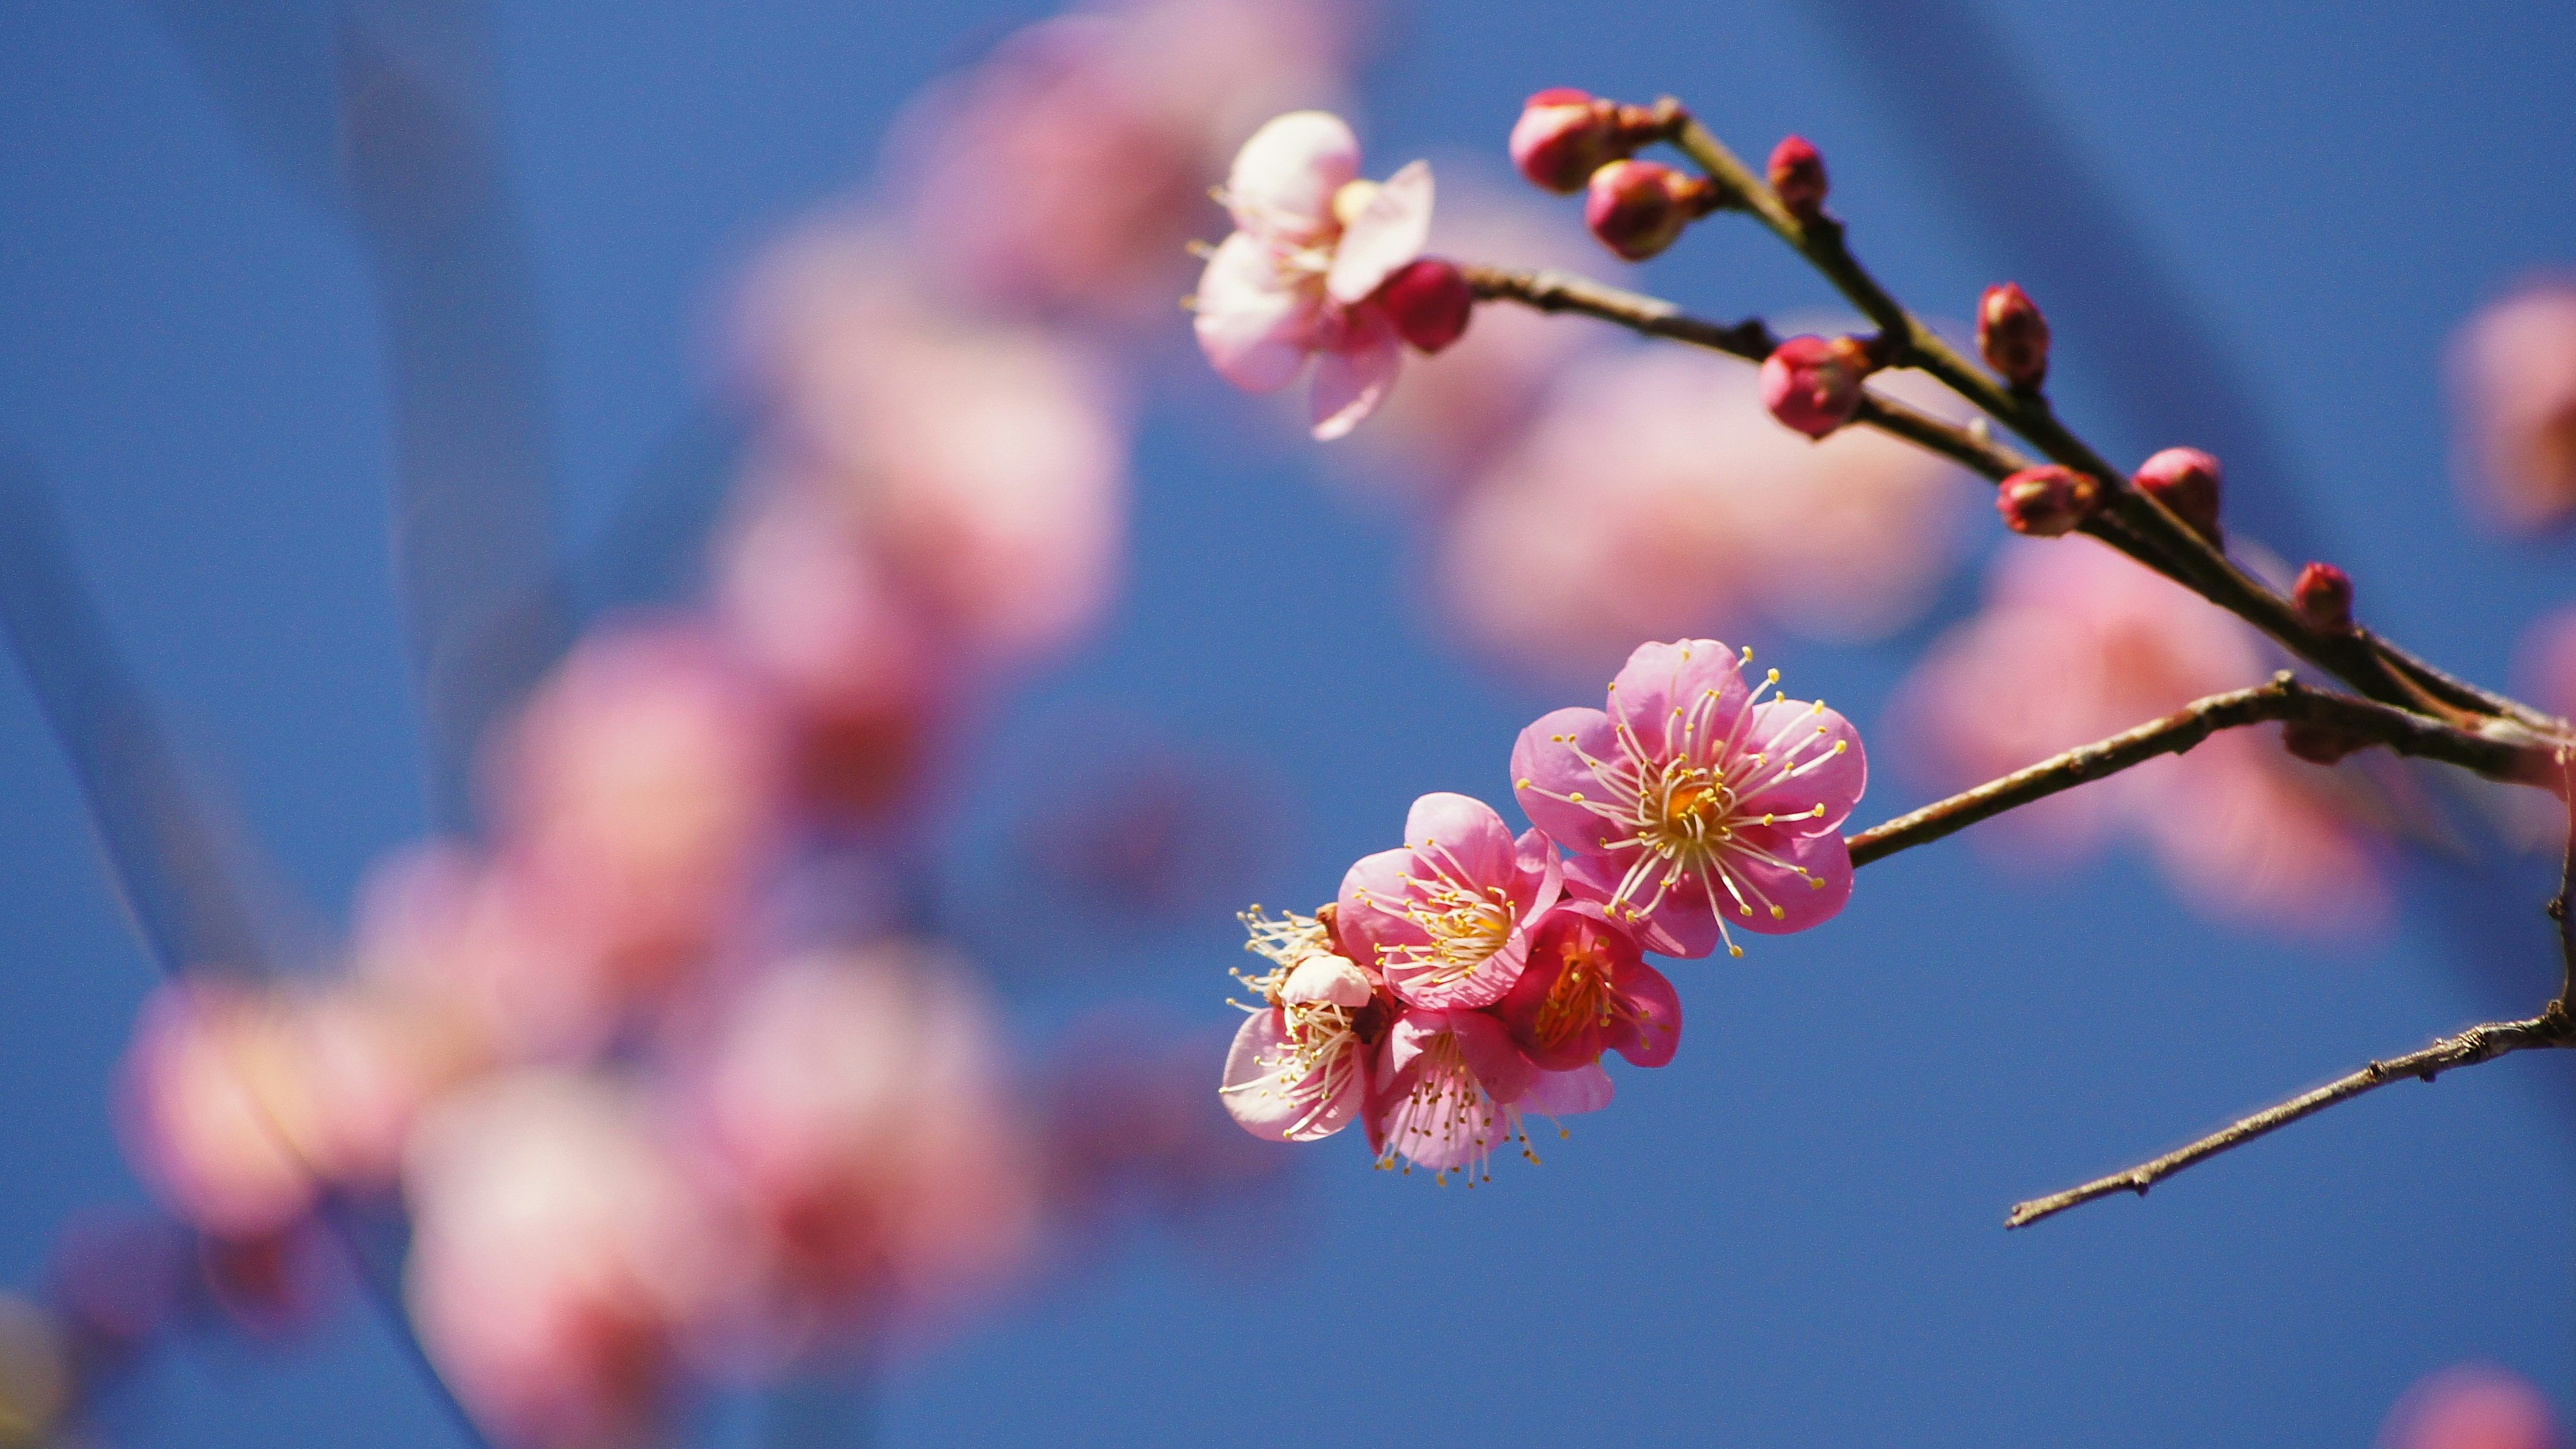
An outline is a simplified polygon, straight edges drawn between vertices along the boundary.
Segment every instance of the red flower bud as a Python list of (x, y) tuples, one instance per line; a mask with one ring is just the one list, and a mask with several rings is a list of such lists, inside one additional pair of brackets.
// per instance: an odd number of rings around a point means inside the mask
[(2017, 389), (2037, 389), (2047, 370), (2050, 336), (2045, 317), (2017, 283), (2008, 282), (1985, 289), (1978, 308), (1977, 340), (1980, 353), (1991, 367)]
[(1376, 296), (1400, 336), (1425, 354), (1435, 354), (1456, 341), (1466, 331), (1476, 298), (1460, 268), (1445, 259), (1421, 258), (1394, 272), (1382, 286)]
[(2302, 570), (2295, 583), (2293, 595), (2300, 614), (2312, 627), (2325, 632), (2349, 632), (2354, 626), (2352, 611), (2354, 589), (2350, 577), (2336, 566), (2311, 561)]
[(1765, 407), (1783, 424), (1812, 438), (1821, 438), (1851, 419), (1863, 398), (1862, 382), (1875, 365), (1866, 345), (1850, 336), (1832, 339), (1809, 335), (1789, 338), (1778, 345), (1760, 367), (1759, 383)]
[(1768, 182), (1786, 209), (1802, 222), (1811, 222), (1820, 217), (1828, 189), (1826, 173), (1820, 154), (1813, 145), (1800, 137), (1793, 135), (1781, 141), (1770, 156), (1768, 164)]
[(2016, 471), (2001, 482), (1996, 493), (1996, 507), (2007, 526), (2017, 533), (2037, 537), (2056, 537), (2070, 533), (2094, 513), (2101, 500), (2101, 489), (2097, 479), (2056, 464)]
[(2330, 725), (2306, 721), (2290, 721), (2283, 726), (2282, 743), (2287, 752), (2297, 758), (2314, 764), (2331, 766), (2347, 755), (2367, 747), (2369, 742)]
[(1568, 88), (1554, 88), (1531, 95), (1511, 133), (1508, 147), (1514, 164), (1533, 184), (1564, 195), (1579, 191), (1599, 167), (1629, 155), (1652, 138), (1652, 125), (1643, 124), (1648, 113)]
[(2220, 525), (2221, 466), (2214, 457), (2197, 449), (2177, 447), (2164, 450), (2150, 457), (2133, 478), (2137, 486), (2156, 498), (2213, 546), (2224, 547)]
[(1586, 207), (1586, 223), (1601, 242), (1624, 260), (1641, 261), (1655, 256), (1671, 245), (1689, 223), (1715, 209), (1716, 188), (1704, 179), (1693, 178), (1663, 164), (1619, 159), (1592, 173)]

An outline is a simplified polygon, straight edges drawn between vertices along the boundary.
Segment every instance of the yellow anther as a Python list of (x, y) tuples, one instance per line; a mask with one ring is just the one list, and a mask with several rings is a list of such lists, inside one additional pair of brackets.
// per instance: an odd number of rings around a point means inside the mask
[(1730, 956), (1736, 958), (1741, 958), (1744, 954), (1743, 948), (1739, 945), (1735, 945), (1730, 942), (1729, 949)]
[(1774, 920), (1785, 919), (1785, 909), (1774, 903), (1770, 908), (1770, 914)]

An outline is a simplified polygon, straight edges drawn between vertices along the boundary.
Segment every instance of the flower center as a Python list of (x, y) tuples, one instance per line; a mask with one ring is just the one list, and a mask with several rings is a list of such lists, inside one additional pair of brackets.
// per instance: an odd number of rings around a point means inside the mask
[(1559, 949), (1564, 968), (1542, 1002), (1535, 1024), (1535, 1034), (1542, 1047), (1554, 1048), (1581, 1030), (1610, 1024), (1616, 1013), (1625, 1013), (1626, 1004), (1611, 985), (1609, 952), (1597, 941), (1566, 940)]

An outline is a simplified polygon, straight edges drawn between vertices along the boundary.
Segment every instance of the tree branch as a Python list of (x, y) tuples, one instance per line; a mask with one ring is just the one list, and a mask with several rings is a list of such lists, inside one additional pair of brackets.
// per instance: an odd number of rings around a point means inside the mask
[(2490, 778), (2520, 783), (2566, 782), (2556, 770), (2557, 756), (2526, 742), (2466, 730), (2392, 706), (2306, 686), (2284, 671), (2264, 685), (2201, 699), (2166, 717), (2048, 759), (1847, 838), (1855, 867), (1940, 838), (2001, 813), (2165, 755), (2185, 753), (2219, 730), (2273, 721), (2299, 721), (2329, 728), (2367, 745), (2384, 746), (2396, 753), (2445, 761)]
[(2576, 1023), (2555, 1009), (2532, 1019), (2478, 1025), (2411, 1054), (2386, 1061), (2373, 1061), (2362, 1069), (2248, 1117), (2172, 1153), (2066, 1191), (2016, 1204), (2007, 1216), (2006, 1229), (2023, 1227), (2094, 1199), (2125, 1191), (2143, 1196), (2152, 1185), (2203, 1160), (2243, 1144), (2311, 1114), (2410, 1076), (2430, 1083), (2443, 1071), (2476, 1064), (2521, 1050), (2576, 1047)]

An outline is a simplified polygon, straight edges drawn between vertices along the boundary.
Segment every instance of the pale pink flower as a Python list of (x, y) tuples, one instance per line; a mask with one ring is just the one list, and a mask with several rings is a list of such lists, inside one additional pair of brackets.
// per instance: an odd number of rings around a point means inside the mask
[(1365, 857), (1350, 868), (1341, 884), (1335, 929), (1355, 961), (1380, 973), (1392, 994), (1406, 1005), (1437, 1009), (1484, 1007), (1498, 1001), (1520, 975), (1529, 952), (1528, 927), (1555, 902), (1563, 885), (1555, 848), (1539, 830), (1516, 837), (1491, 806), (1467, 796), (1437, 791), (1418, 798), (1407, 815), (1402, 846)]
[(1484, 1011), (1413, 1009), (1404, 1013), (1386, 1034), (1369, 1114), (1382, 1167), (1398, 1158), (1433, 1171), (1445, 1184), (1448, 1171), (1463, 1170), (1471, 1182), (1488, 1177), (1492, 1153), (1517, 1141), (1524, 1156), (1537, 1161), (1522, 1124), (1525, 1113), (1562, 1116), (1604, 1108), (1613, 1097), (1611, 1080), (1596, 1062), (1561, 1072), (1544, 1071), (1520, 1051), (1499, 1019)]
[(621, 998), (590, 929), (530, 875), (454, 843), (432, 843), (395, 852), (372, 867), (358, 893), (350, 952), (353, 975), (402, 1006), (462, 1069), (502, 1062), (584, 1055), (600, 1046), (615, 1028)]
[(763, 405), (775, 469), (830, 500), (850, 534), (866, 541), (884, 580), (910, 601), (928, 624), (981, 660), (1015, 662), (1063, 650), (1098, 622), (1115, 595), (1125, 535), (1127, 453), (1119, 407), (1104, 361), (1043, 328), (978, 322), (927, 293), (910, 261), (864, 225), (828, 218), (787, 236), (754, 265), (737, 309), (734, 351)]
[[(1436, 585), (1453, 616), (1482, 651), (1543, 678), (1597, 678), (1639, 639), (1741, 630), (1762, 619), (1807, 636), (1840, 640), (1879, 638), (1917, 618), (1958, 559), (1976, 496), (1960, 470), (1872, 430), (1846, 429), (1814, 442), (1782, 428), (1762, 411), (1753, 371), (1732, 360), (1675, 349), (1627, 349), (1573, 358), (1558, 385), (1533, 407), (1526, 434), (1498, 449), (1467, 488), (1437, 539)], [(1932, 402), (1918, 376), (1901, 374), (1876, 383), (1911, 400)]]
[(2510, 530), (2528, 530), (2564, 521), (2576, 508), (2576, 279), (2553, 277), (2536, 280), (2481, 310), (2452, 337), (2447, 368), (2454, 416), (2454, 471), (2466, 502), (2491, 521)]
[(1359, 178), (1360, 146), (1345, 122), (1327, 112), (1303, 111), (1277, 117), (1256, 132), (1234, 159), (1224, 194), (1237, 228), (1208, 259), (1196, 297), (1196, 332), (1203, 350), (1221, 376), (1250, 392), (1271, 392), (1293, 383), (1316, 358), (1310, 399), (1314, 436), (1327, 440), (1345, 435), (1383, 400), (1400, 367), (1402, 343), (1395, 326), (1372, 296), (1388, 278), (1420, 255), (1431, 225), (1434, 187), (1428, 162), (1411, 162), (1382, 184)]
[(749, 1227), (755, 1256), (747, 1280), (766, 1335), (783, 1354), (882, 1328), (895, 1317), (913, 1318), (1003, 1277), (1026, 1249), (1037, 1188), (1034, 1160), (1006, 1103), (995, 1024), (952, 964), (914, 943), (885, 942), (862, 949), (800, 957), (772, 967), (749, 984), (720, 1024), (694, 1093), (697, 1116), (729, 1196)]
[(1389, 1012), (1378, 999), (1380, 982), (1347, 956), (1325, 922), (1291, 912), (1275, 921), (1255, 909), (1241, 914), (1248, 933), (1247, 947), (1271, 962), (1269, 971), (1241, 978), (1257, 997), (1237, 1032), (1224, 1065), (1219, 1095), (1234, 1119), (1253, 1135), (1275, 1141), (1305, 1141), (1330, 1136), (1360, 1116), (1368, 1101), (1376, 1044)]
[(2390, 1413), (2377, 1438), (2378, 1449), (2559, 1449), (2563, 1442), (2548, 1400), (2529, 1381), (2505, 1369), (2464, 1364), (2429, 1375), (2411, 1386)]
[(647, 1001), (702, 958), (774, 848), (785, 786), (781, 720), (769, 695), (726, 653), (714, 633), (691, 621), (636, 622), (590, 633), (538, 690), (502, 742), (491, 777), (502, 855), (586, 945), (614, 998)]
[(1206, 181), (1262, 119), (1297, 106), (1338, 100), (1346, 29), (1337, 10), (1305, 0), (1137, 0), (1047, 20), (1010, 35), (972, 70), (932, 89), (899, 125), (890, 160), (911, 189), (907, 218), (920, 255), (977, 297), (1134, 323), (1164, 316), (1187, 271), (1182, 248), (1207, 216)]
[(683, 1340), (728, 1272), (713, 1221), (633, 1094), (601, 1078), (538, 1070), (492, 1079), (446, 1101), (415, 1137), (405, 1172), (415, 1232), (406, 1273), (408, 1299), (428, 1352), (478, 1422), (511, 1446), (588, 1446), (633, 1442), (644, 1436), (673, 1389)]
[(1569, 891), (1601, 902), (1649, 948), (1686, 958), (1707, 955), (1722, 941), (1738, 956), (1729, 925), (1764, 933), (1802, 931), (1836, 915), (1851, 894), (1851, 863), (1839, 828), (1866, 788), (1867, 768), (1858, 733), (1842, 716), (1819, 703), (1762, 698), (1779, 680), (1775, 670), (1760, 687), (1747, 688), (1738, 654), (1714, 640), (1639, 645), (1610, 687), (1608, 711), (1568, 707), (1543, 716), (1522, 731), (1511, 758), (1517, 793), (1531, 819), (1569, 852), (1565, 867)]
[(1598, 1063), (1605, 1051), (1616, 1050), (1637, 1066), (1658, 1067), (1669, 1062), (1678, 1048), (1682, 1024), (1681, 1003), (1670, 981), (1645, 963), (1635, 939), (1594, 902), (1570, 901), (1558, 904), (1532, 929), (1529, 964), (1495, 1010), (1521, 1049), (1543, 1070), (1566, 1071)]
[[(2187, 591), (2089, 540), (2009, 544), (1997, 557), (1985, 611), (1938, 640), (1890, 706), (1937, 787), (1962, 788), (2163, 716), (2200, 697), (2258, 683), (2268, 671), (2264, 648), (2248, 626)], [(2369, 928), (2390, 909), (2385, 866), (2353, 812), (2330, 794), (2332, 777), (2286, 756), (2273, 729), (2223, 731), (2181, 757), (2165, 757), (2042, 801), (1978, 829), (1987, 848), (2022, 848), (2053, 862), (2119, 828), (2141, 831), (2188, 898), (2224, 920), (2262, 920), (2336, 935)]]
[(158, 988), (145, 1002), (124, 1062), (119, 1119), (129, 1159), (174, 1213), (211, 1235), (248, 1239), (283, 1231), (312, 1211), (322, 1187), (291, 1133), (307, 1114), (310, 1088), (292, 1034), (271, 1002), (253, 988), (206, 978)]

